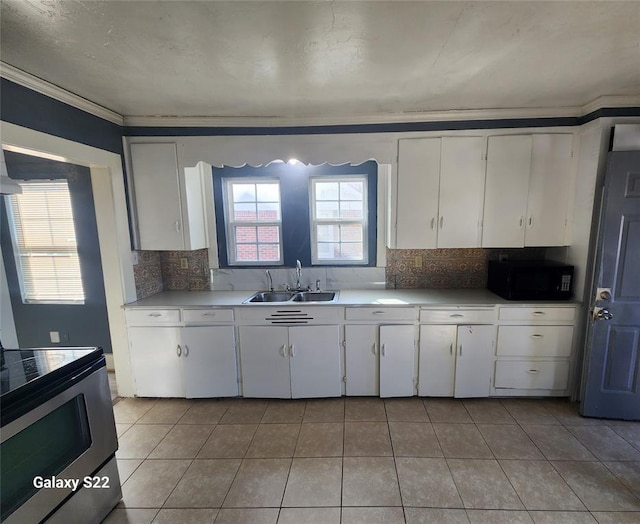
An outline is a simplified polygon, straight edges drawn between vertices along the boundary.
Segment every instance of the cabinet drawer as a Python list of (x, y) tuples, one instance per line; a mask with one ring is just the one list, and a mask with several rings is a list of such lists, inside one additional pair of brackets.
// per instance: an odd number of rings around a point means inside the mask
[(180, 322), (180, 310), (176, 309), (132, 309), (125, 312), (127, 324), (130, 325), (158, 325), (178, 323)]
[(397, 321), (414, 321), (416, 317), (416, 313), (414, 308), (383, 308), (357, 307), (355, 308), (346, 308), (345, 313), (346, 320), (374, 320), (383, 323), (390, 320)]
[(524, 389), (532, 389), (563, 390), (567, 388), (568, 381), (569, 365), (569, 361), (510, 361), (496, 360), (495, 379), (495, 388)]
[(495, 312), (493, 308), (485, 308), (481, 309), (429, 309), (422, 309), (420, 312), (420, 322), (427, 323), (462, 324), (479, 323), (493, 323), (495, 319)]
[(499, 316), (499, 320), (532, 321), (573, 321), (575, 316), (575, 307), (500, 307)]
[(186, 309), (182, 311), (184, 323), (210, 323), (233, 322), (234, 318), (233, 309)]
[(567, 357), (571, 355), (573, 334), (573, 326), (509, 326), (503, 325), (498, 327), (497, 355), (508, 356), (553, 357)]

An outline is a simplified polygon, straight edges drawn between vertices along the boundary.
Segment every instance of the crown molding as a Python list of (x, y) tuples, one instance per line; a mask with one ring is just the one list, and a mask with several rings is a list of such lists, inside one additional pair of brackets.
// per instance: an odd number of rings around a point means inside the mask
[(405, 112), (392, 114), (283, 117), (272, 116), (268, 117), (194, 116), (124, 116), (14, 67), (0, 60), (0, 75), (6, 79), (113, 123), (131, 127), (185, 127), (196, 128), (201, 127), (238, 128), (254, 127), (260, 128), (389, 124), (407, 123), (526, 119), (574, 117), (579, 118), (604, 108), (640, 107), (640, 95), (602, 96), (582, 106), (576, 106), (545, 108), (523, 108)]
[(0, 76), (15, 83), (93, 115), (103, 119), (122, 126), (124, 122), (123, 116), (115, 112), (48, 82), (14, 67), (4, 62), (0, 61)]

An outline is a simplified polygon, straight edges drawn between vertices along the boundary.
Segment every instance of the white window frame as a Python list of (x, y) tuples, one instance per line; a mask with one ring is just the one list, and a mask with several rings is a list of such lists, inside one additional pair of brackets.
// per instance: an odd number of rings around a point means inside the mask
[[(280, 180), (277, 178), (256, 178), (234, 177), (227, 177), (222, 180), (223, 185), (224, 205), (224, 209), (226, 232), (228, 264), (231, 266), (257, 266), (259, 267), (284, 265), (282, 225), (282, 197), (280, 189)], [(234, 184), (274, 184), (278, 187), (280, 211), (280, 220), (271, 222), (267, 221), (234, 221), (233, 216), (233, 199), (232, 188)], [(264, 226), (275, 226), (278, 228), (279, 248), (279, 257), (278, 261), (239, 261), (236, 258), (236, 246), (235, 227), (239, 226), (255, 227)]]
[[(368, 264), (369, 258), (368, 217), (369, 213), (368, 200), (368, 185), (369, 181), (367, 175), (363, 174), (354, 174), (352, 175), (324, 175), (310, 177), (309, 202), (311, 251), (312, 265), (355, 265), (360, 266)], [(363, 196), (363, 216), (361, 220), (345, 219), (338, 218), (332, 219), (318, 219), (316, 216), (316, 188), (315, 184), (318, 182), (339, 182), (361, 181), (364, 187)], [(363, 258), (356, 260), (332, 259), (319, 259), (317, 253), (317, 224), (336, 225), (362, 225), (363, 237)]]
[[(16, 210), (14, 208), (15, 202), (21, 195), (13, 195), (8, 197), (6, 206), (11, 234), (12, 243), (18, 279), (21, 292), (22, 302), (26, 304), (52, 304), (81, 305), (85, 304), (86, 295), (82, 278), (79, 255), (77, 248), (77, 235), (75, 225), (75, 217), (73, 217), (74, 241), (73, 248), (63, 249), (58, 246), (52, 246), (47, 250), (26, 247), (26, 250), (20, 247), (18, 239)], [(31, 279), (36, 285), (33, 291), (29, 292), (26, 282), (26, 270), (22, 260), (27, 257), (70, 257), (78, 258), (77, 279), (81, 293), (74, 298), (66, 298), (61, 295), (44, 298), (39, 298), (38, 295), (45, 295), (37, 292), (37, 277)], [(24, 190), (36, 185), (64, 185), (69, 199), (69, 204), (71, 208), (70, 196), (67, 179), (57, 179), (55, 180), (41, 180), (19, 181)], [(73, 216), (73, 208), (69, 209)]]

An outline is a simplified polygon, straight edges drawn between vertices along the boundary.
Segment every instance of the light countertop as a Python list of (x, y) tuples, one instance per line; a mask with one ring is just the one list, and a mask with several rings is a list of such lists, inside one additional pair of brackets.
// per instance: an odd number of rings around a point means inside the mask
[[(303, 303), (294, 303), (298, 306), (389, 306), (393, 307), (410, 306), (491, 306), (498, 304), (509, 305), (544, 303), (550, 303), (550, 301), (508, 301), (485, 289), (457, 289), (449, 290), (427, 289), (402, 289), (392, 290), (348, 289), (339, 291), (338, 300), (333, 302)], [(255, 291), (165, 291), (126, 305), (125, 308), (192, 307), (221, 307), (226, 306), (267, 307), (276, 305), (282, 307), (283, 303), (263, 303), (243, 304)], [(576, 305), (576, 301), (558, 301), (552, 303), (560, 306)]]

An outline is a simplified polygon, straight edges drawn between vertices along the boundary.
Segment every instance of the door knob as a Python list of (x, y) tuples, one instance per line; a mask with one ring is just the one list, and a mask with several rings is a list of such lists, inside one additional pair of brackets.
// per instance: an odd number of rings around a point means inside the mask
[(594, 308), (594, 320), (610, 320), (613, 318), (613, 314), (606, 308)]

